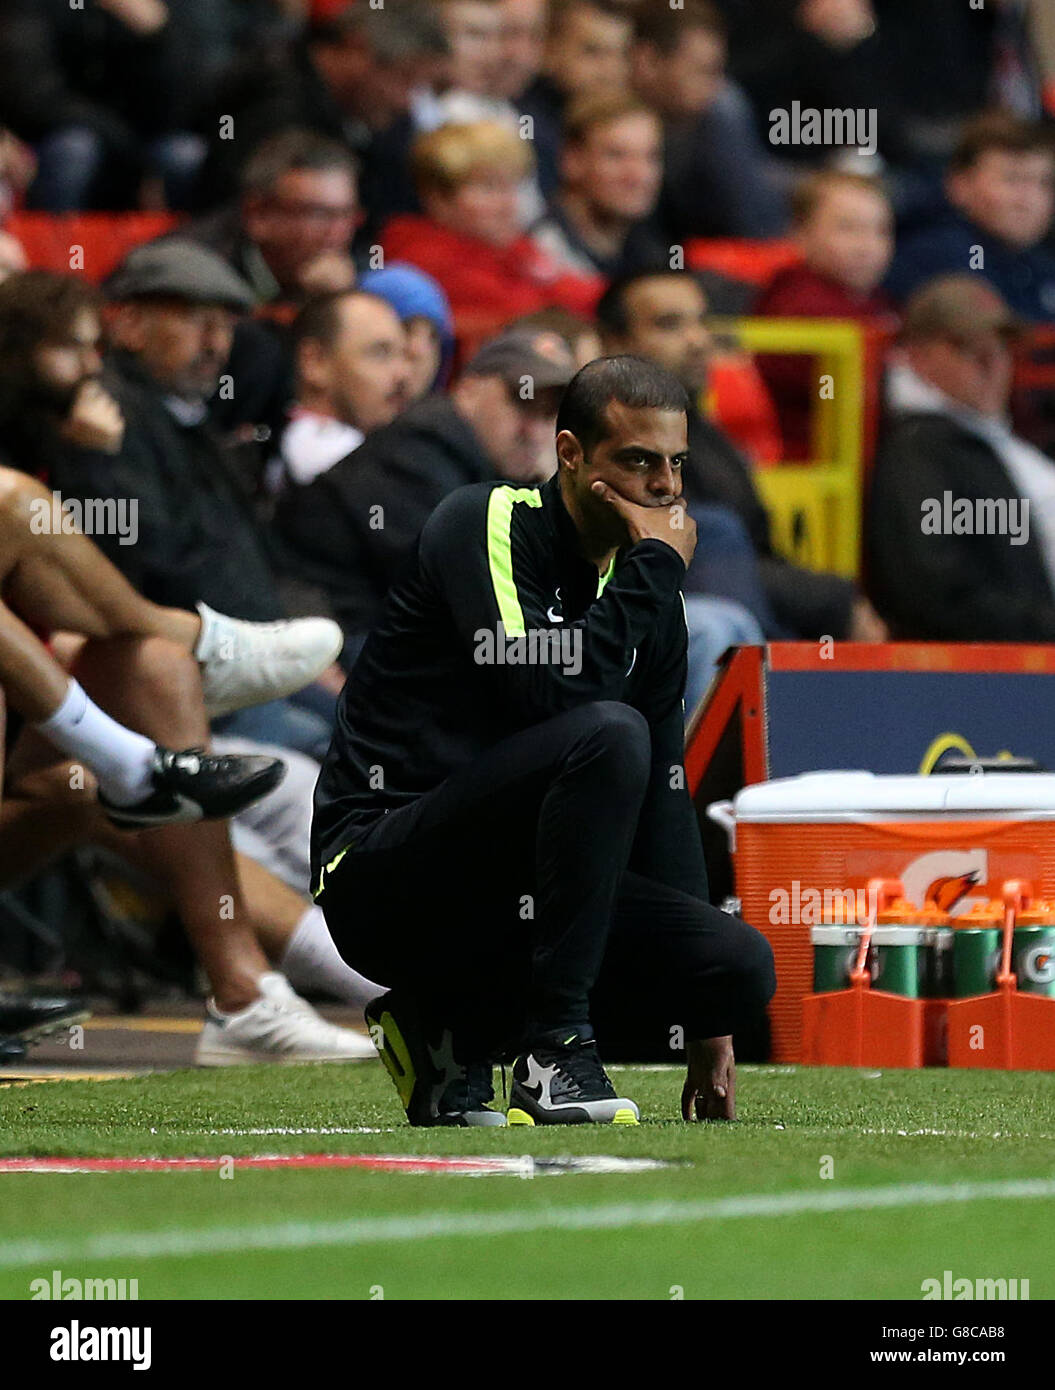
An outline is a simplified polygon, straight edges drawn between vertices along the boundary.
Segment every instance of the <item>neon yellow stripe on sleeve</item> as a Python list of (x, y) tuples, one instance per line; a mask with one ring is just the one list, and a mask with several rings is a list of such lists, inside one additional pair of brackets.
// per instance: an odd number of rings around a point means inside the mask
[(526, 635), (523, 614), (513, 574), (511, 546), (511, 530), (514, 505), (519, 502), (536, 508), (542, 506), (542, 499), (538, 489), (498, 487), (492, 490), (488, 500), (487, 533), (488, 560), (493, 588), (505, 634), (514, 637)]

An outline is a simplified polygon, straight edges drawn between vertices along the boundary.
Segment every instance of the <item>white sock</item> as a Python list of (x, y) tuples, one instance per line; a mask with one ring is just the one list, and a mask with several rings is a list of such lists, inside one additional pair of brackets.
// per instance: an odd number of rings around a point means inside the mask
[(359, 1009), (384, 992), (385, 988), (365, 978), (345, 963), (339, 954), (327, 927), (321, 908), (313, 905), (307, 909), (294, 930), (280, 961), (280, 968), (293, 988), (299, 991), (322, 991)]
[(55, 714), (35, 726), (44, 737), (62, 751), (84, 762), (95, 775), (103, 792), (116, 805), (127, 806), (145, 799), (153, 789), (151, 773), (156, 746), (154, 742), (118, 723), (92, 702), (78, 682), (71, 679), (64, 699)]

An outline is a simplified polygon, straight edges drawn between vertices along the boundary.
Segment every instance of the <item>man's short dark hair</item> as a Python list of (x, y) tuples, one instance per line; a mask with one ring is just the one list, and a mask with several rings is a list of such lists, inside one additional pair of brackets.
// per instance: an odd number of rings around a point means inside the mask
[(272, 192), (279, 180), (288, 172), (299, 170), (329, 171), (335, 169), (345, 170), (354, 178), (358, 172), (358, 162), (351, 149), (339, 142), (305, 128), (289, 127), (265, 139), (256, 146), (247, 160), (241, 175), (240, 184), (242, 196), (258, 198)]
[(673, 278), (688, 279), (703, 291), (703, 287), (695, 273), (686, 269), (676, 270), (665, 265), (652, 268), (645, 268), (614, 277), (606, 288), (597, 305), (595, 315), (598, 326), (605, 337), (623, 337), (631, 330), (627, 306), (630, 291), (638, 284), (648, 280)]
[(1055, 140), (1049, 127), (1039, 122), (1025, 119), (1003, 111), (989, 111), (977, 116), (965, 125), (949, 162), (950, 173), (961, 173), (973, 168), (984, 155), (992, 151), (1014, 154), (1046, 153), (1055, 156)]
[(380, 296), (364, 290), (348, 288), (328, 292), (311, 297), (299, 311), (290, 327), (290, 339), (295, 354), (306, 340), (316, 341), (327, 350), (332, 348), (340, 330), (340, 305), (348, 299), (364, 299), (391, 308), (387, 300)]
[(609, 403), (616, 402), (632, 409), (652, 409), (688, 413), (689, 401), (685, 389), (671, 372), (655, 363), (633, 355), (598, 358), (580, 369), (568, 384), (559, 405), (556, 424), (556, 433), (566, 430), (573, 434), (586, 453), (605, 437), (608, 425), (606, 414)]
[(368, 46), (373, 63), (388, 66), (425, 57), (444, 57), (450, 51), (441, 22), (428, 0), (401, 0), (396, 4), (374, 7), (364, 3), (350, 5), (328, 17), (311, 20), (308, 39), (319, 44), (340, 44), (350, 37)]

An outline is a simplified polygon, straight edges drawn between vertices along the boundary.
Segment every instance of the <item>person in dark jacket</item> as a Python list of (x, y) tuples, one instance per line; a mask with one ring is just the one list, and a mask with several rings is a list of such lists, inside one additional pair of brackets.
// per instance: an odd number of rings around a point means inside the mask
[[(50, 481), (68, 499), (109, 499), (136, 512), (135, 544), (124, 544), (113, 534), (99, 537), (106, 554), (142, 593), (155, 602), (192, 610), (200, 602), (244, 620), (274, 622), (285, 616), (267, 536), (257, 525), (249, 502), (208, 422), (207, 401), (223, 380), (237, 315), (253, 302), (249, 288), (220, 260), (194, 242), (173, 240), (142, 245), (128, 255), (106, 285), (117, 308), (112, 320), (113, 352), (107, 378), (121, 430), (116, 448), (108, 452), (89, 448), (57, 450)], [(339, 679), (335, 669), (320, 662), (329, 691), (314, 685), (291, 701), (281, 701), (230, 715), (222, 732), (313, 752), (325, 736)], [(339, 648), (331, 640), (322, 661), (332, 663)], [(325, 623), (324, 630), (339, 636), (333, 623)]]
[(406, 113), (414, 90), (429, 81), (447, 49), (438, 20), (427, 0), (402, 0), (394, 5), (350, 5), (312, 20), (305, 31), (292, 37), (257, 30), (226, 69), (201, 124), (211, 143), (197, 189), (197, 207), (204, 211), (225, 203), (246, 161), (261, 143), (288, 128), (301, 128), (343, 144), (361, 160), (369, 193), (366, 205), (372, 209), (390, 174), (377, 139)]
[(979, 273), (997, 288), (1012, 310), (1024, 319), (1037, 322), (1055, 322), (1055, 256), (1041, 244), (1055, 222), (1055, 142), (1047, 126), (998, 112), (983, 115), (967, 125), (949, 164), (945, 185), (949, 205), (944, 218), (903, 237), (886, 283), (892, 296), (900, 302), (936, 275), (971, 271)]
[[(848, 578), (798, 567), (777, 554), (772, 542), (768, 514), (756, 488), (750, 464), (731, 441), (692, 404), (689, 413), (690, 460), (684, 483), (688, 501), (722, 505), (737, 517), (754, 554), (765, 595), (779, 628), (774, 632), (764, 613), (756, 613), (769, 635), (818, 639), (823, 636), (855, 640), (882, 640), (885, 631), (868, 602)], [(706, 298), (696, 278), (689, 272), (664, 271), (633, 276), (611, 284), (597, 312), (608, 351), (631, 350), (674, 371), (688, 391), (692, 403), (705, 391), (711, 346)]]
[(302, 128), (290, 128), (269, 137), (256, 148), (241, 171), (238, 196), (167, 235), (192, 239), (222, 259), (252, 290), (257, 306), (266, 307), (269, 318), (242, 317), (236, 325), (228, 369), (239, 388), (213, 397), (209, 412), (218, 431), (234, 439), (277, 437), (284, 426), (286, 410), (293, 397), (293, 351), (283, 321), (313, 295), (352, 289), (357, 277), (350, 244), (361, 215), (355, 158), (343, 143)]
[(562, 127), (567, 104), (574, 97), (624, 90), (628, 84), (632, 18), (617, 0), (551, 0), (541, 71), (522, 94), (521, 108), (559, 131)]
[(669, 246), (653, 220), (662, 181), (662, 125), (656, 112), (632, 94), (615, 92), (577, 98), (566, 113), (561, 185), (546, 214), (531, 227), (531, 237), (562, 270), (585, 276), (597, 274), (609, 277), (669, 263)]
[(64, 0), (5, 0), (0, 25), (0, 64), (5, 75), (0, 96), (0, 122), (37, 148), (38, 174), (29, 192), (29, 205), (52, 213), (85, 209), (121, 209), (134, 205), (145, 174), (163, 178), (170, 206), (183, 207), (204, 152), (204, 142), (191, 131), (196, 88), (185, 80), (201, 33), (194, 13), (173, 13), (175, 5), (156, 0), (109, 0), (87, 7)]
[[(566, 345), (554, 334), (509, 333), (482, 347), (448, 396), (430, 396), (418, 401), (306, 487), (290, 490), (280, 499), (275, 523), (286, 552), (286, 567), (324, 591), (346, 635), (344, 660), (351, 663), (379, 615), (388, 589), (429, 515), (448, 493), (465, 484), (501, 476), (524, 483), (538, 481), (543, 454), (550, 441), (558, 391), (570, 378), (575, 368)], [(523, 382), (531, 381), (531, 394), (525, 396)]]
[(868, 519), (871, 584), (876, 603), (896, 637), (909, 640), (1049, 642), (1055, 640), (1055, 462), (1015, 434), (1006, 419), (1013, 368), (1010, 342), (1018, 326), (1008, 306), (994, 288), (970, 273), (943, 277), (918, 292), (907, 304), (900, 356), (891, 371), (888, 389), (891, 417), (882, 437), (874, 473)]
[(745, 93), (726, 73), (725, 23), (717, 9), (705, 0), (693, 0), (677, 9), (664, 3), (643, 5), (635, 12), (635, 30), (631, 58), (634, 89), (664, 120), (664, 178), (659, 212), (667, 237), (673, 244), (688, 236), (760, 238), (779, 234), (786, 226), (787, 212)]
[(355, 158), (344, 144), (301, 127), (287, 127), (260, 143), (240, 171), (237, 198), (179, 228), (175, 235), (197, 241), (222, 258), (251, 287), (259, 304), (299, 304), (307, 295), (350, 288), (356, 277), (349, 246), (361, 215)]
[(555, 445), (557, 472), (540, 488), (477, 484), (449, 495), (430, 517), (342, 694), (336, 734), (317, 786), (313, 835), (316, 896), (341, 954), (351, 963), (376, 962), (393, 988), (368, 1007), (381, 1055), (413, 1125), (503, 1125), (508, 1118), (490, 1107), (494, 1060), (514, 1055), (508, 1124), (638, 1123), (637, 1105), (613, 1089), (597, 1049), (670, 1047), (670, 1018), (683, 1019), (687, 1069), (680, 1105), (684, 1119), (735, 1119), (733, 1034), (756, 1019), (776, 987), (770, 948), (758, 931), (711, 906), (699, 830), (681, 769), (687, 641), (681, 586), (697, 537), (680, 501), (686, 434), (684, 390), (671, 374), (639, 358), (617, 357), (590, 362), (576, 374), (560, 402)]
[[(282, 616), (273, 573), (261, 538), (208, 423), (206, 403), (226, 365), (236, 317), (253, 303), (249, 289), (209, 253), (191, 243), (172, 241), (145, 246), (130, 255), (107, 284), (109, 298), (119, 306), (112, 324), (115, 347), (108, 360), (108, 378), (124, 420), (123, 440), (116, 455), (68, 452), (56, 462), (52, 482), (66, 496), (117, 496), (137, 499), (138, 543), (124, 548), (114, 536), (102, 538), (106, 553), (145, 596), (155, 602), (191, 609), (200, 600), (245, 619), (264, 621)], [(208, 283), (196, 277), (206, 269), (217, 277)]]

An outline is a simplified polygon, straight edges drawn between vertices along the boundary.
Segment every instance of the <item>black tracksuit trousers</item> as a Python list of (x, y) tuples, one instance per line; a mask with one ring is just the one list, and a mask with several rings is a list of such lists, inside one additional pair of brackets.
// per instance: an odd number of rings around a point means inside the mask
[(319, 900), (337, 947), (347, 962), (368, 977), (415, 996), (428, 1019), (452, 1026), (461, 1053), (513, 1051), (541, 1031), (592, 1022), (602, 1056), (675, 1058), (686, 1040), (755, 1029), (775, 986), (772, 952), (764, 937), (748, 925), (689, 894), (628, 868), (651, 770), (648, 724), (637, 711), (619, 702), (597, 702), (578, 707), (506, 738), (417, 800), (380, 817), (327, 873)]

